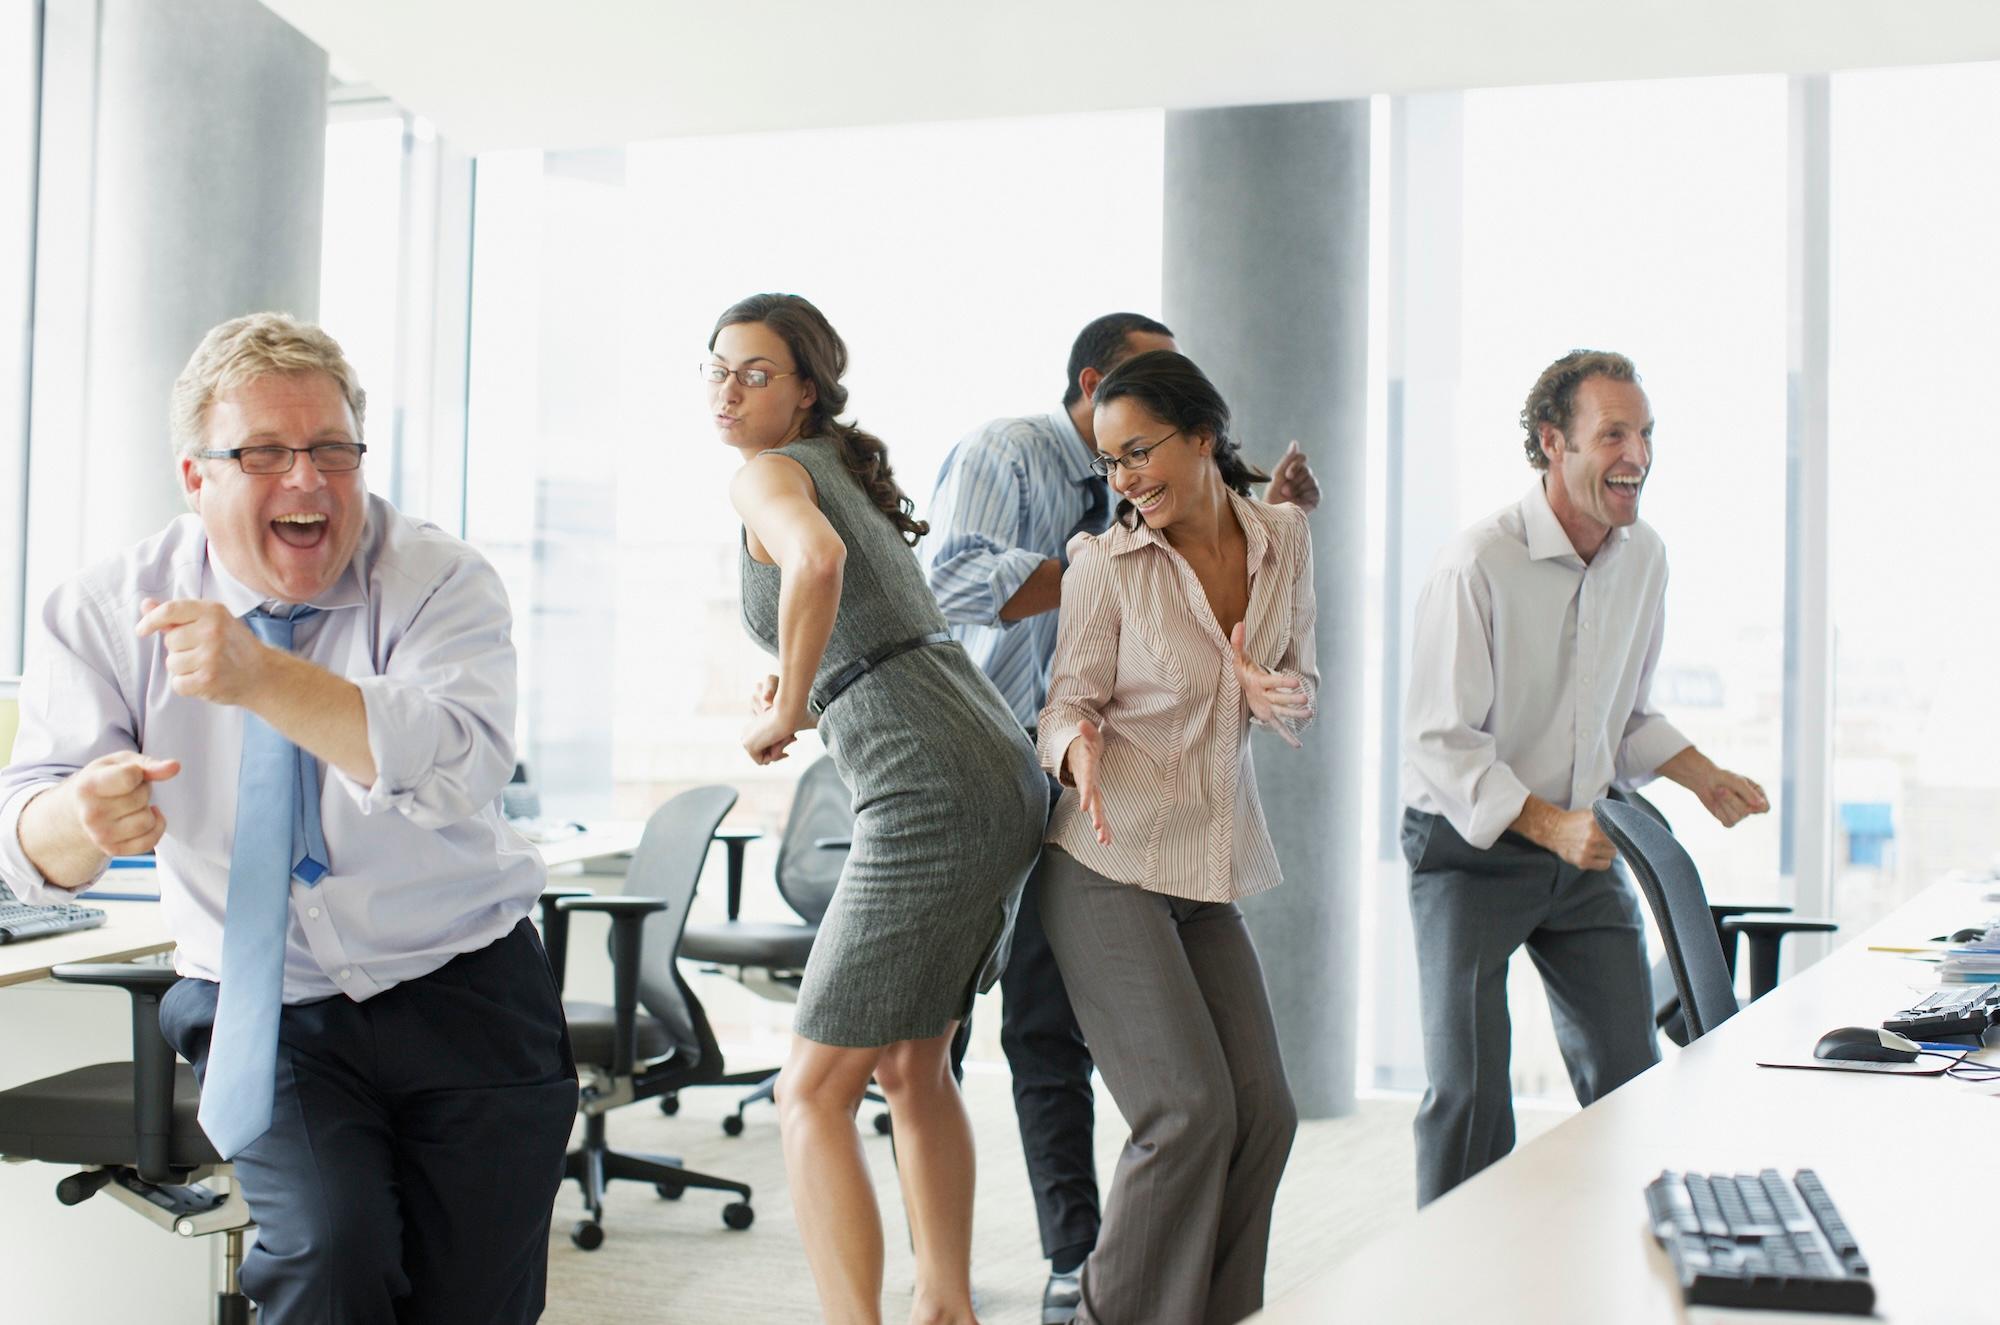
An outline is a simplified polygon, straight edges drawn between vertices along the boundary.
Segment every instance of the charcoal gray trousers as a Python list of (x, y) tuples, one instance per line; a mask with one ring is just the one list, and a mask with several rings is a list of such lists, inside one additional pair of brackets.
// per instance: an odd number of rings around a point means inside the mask
[(1543, 979), (1559, 1044), (1578, 1100), (1586, 1106), (1658, 1061), (1649, 972), (1639, 905), (1630, 885), (1618, 870), (1583, 871), (1510, 831), (1485, 851), (1469, 845), (1442, 816), (1405, 809), (1401, 843), (1410, 868), (1410, 904), (1417, 948), (1424, 1051), (1429, 1085), (1415, 1121), (1419, 1205), (1426, 1204), (1512, 1151), (1515, 1135), (1510, 1072), (1511, 1029), (1506, 990), (1508, 959), (1525, 944)]

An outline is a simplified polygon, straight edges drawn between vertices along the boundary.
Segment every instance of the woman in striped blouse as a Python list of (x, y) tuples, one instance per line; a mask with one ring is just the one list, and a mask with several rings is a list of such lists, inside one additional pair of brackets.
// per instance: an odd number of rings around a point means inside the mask
[(1101, 1236), (1083, 1271), (1080, 1322), (1234, 1322), (1260, 1308), (1272, 1205), (1296, 1124), (1259, 962), (1235, 900), (1276, 885), (1280, 875), (1257, 797), (1247, 736), (1251, 722), (1272, 728), (1291, 745), (1312, 716), (1317, 683), (1310, 543), (1304, 511), (1251, 500), (1249, 485), (1264, 478), (1240, 458), (1222, 396), (1190, 360), (1168, 350), (1136, 355), (1105, 378), (1095, 395), (1096, 464), (1122, 501), (1107, 532), (1072, 541), (1048, 700), (1039, 720), (1040, 755), (1065, 788), (1051, 821), (1040, 903), (1051, 943), (1092, 1053), (1131, 1131), (1107, 1201)]

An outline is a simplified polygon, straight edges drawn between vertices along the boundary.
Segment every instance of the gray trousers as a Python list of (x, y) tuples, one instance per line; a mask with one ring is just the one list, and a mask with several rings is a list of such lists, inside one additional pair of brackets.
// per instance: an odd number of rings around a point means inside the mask
[(1658, 1061), (1645, 941), (1637, 899), (1620, 872), (1580, 870), (1510, 832), (1485, 851), (1472, 847), (1441, 816), (1405, 809), (1402, 846), (1411, 870), (1410, 903), (1418, 957), (1423, 1043), (1429, 1085), (1415, 1121), (1419, 1206), (1433, 1200), (1510, 1152), (1515, 1140), (1510, 1071), (1511, 1029), (1506, 992), (1509, 958), (1525, 943), (1545, 985), (1558, 1041), (1578, 1100), (1586, 1106)]
[(1106, 879), (1051, 845), (1037, 878), (1042, 919), (1091, 1053), (1131, 1132), (1109, 1189), (1097, 1245), (1083, 1267), (1079, 1325), (1231, 1325), (1261, 1308), (1273, 1202), (1297, 1126), (1260, 965), (1238, 907), (1177, 899)]

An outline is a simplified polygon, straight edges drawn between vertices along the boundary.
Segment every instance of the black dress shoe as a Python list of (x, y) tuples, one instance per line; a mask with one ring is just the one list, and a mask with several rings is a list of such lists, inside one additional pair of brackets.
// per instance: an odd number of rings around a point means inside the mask
[(1080, 1268), (1065, 1274), (1050, 1274), (1043, 1297), (1041, 1325), (1070, 1325), (1075, 1319), (1080, 1302)]

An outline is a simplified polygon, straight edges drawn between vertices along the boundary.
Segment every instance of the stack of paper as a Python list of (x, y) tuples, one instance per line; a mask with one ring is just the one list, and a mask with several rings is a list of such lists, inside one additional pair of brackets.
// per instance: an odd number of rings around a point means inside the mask
[(1974, 982), (2000, 983), (2000, 925), (1989, 926), (1982, 939), (1948, 948), (1939, 969), (1939, 978), (1944, 981), (1965, 983)]

